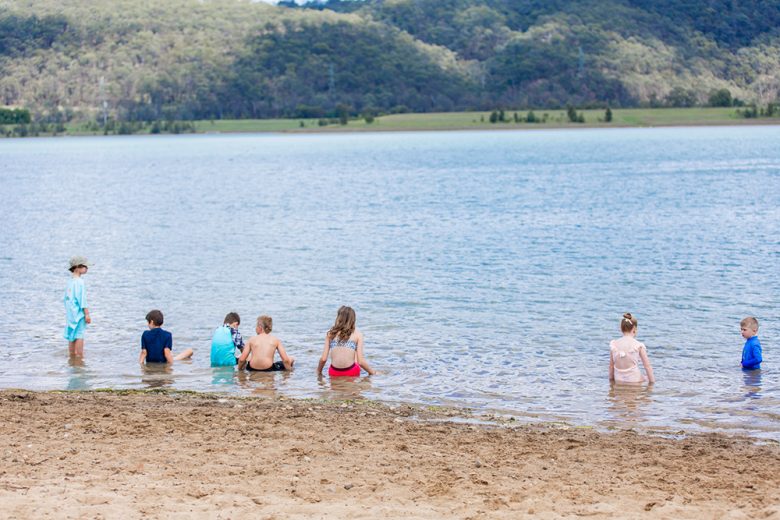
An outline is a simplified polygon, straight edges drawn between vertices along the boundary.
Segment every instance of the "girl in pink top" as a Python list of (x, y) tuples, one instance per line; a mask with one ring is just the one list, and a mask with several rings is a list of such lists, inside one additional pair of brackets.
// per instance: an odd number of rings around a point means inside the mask
[[(635, 339), (638, 321), (629, 313), (625, 313), (621, 322), (620, 327), (623, 334), (622, 338), (610, 342), (609, 380), (618, 383), (641, 383), (645, 382), (654, 383), (655, 381), (652, 367), (648, 358), (645, 345)], [(639, 366), (640, 359), (648, 377), (643, 376)]]

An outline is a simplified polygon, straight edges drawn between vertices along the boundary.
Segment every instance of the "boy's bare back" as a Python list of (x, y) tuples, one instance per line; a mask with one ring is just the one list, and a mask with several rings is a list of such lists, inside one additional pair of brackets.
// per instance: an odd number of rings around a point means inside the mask
[(269, 334), (263, 334), (251, 337), (248, 343), (250, 349), (251, 357), (249, 364), (252, 368), (259, 369), (265, 369), (271, 366), (274, 361), (274, 355), (280, 344), (280, 340), (276, 336)]
[(257, 370), (265, 370), (273, 366), (275, 353), (278, 350), (285, 369), (290, 370), (294, 363), (295, 359), (287, 355), (281, 342), (277, 337), (267, 333), (261, 333), (250, 338), (248, 342), (246, 351), (250, 358), (247, 362), (251, 368)]

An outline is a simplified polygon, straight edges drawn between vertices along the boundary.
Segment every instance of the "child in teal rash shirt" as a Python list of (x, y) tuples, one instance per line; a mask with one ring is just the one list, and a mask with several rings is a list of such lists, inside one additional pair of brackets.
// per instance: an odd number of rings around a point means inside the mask
[(223, 366), (235, 366), (244, 349), (244, 341), (238, 329), (240, 322), (240, 317), (236, 312), (231, 312), (226, 315), (222, 326), (217, 328), (212, 337), (211, 351), (210, 358), (212, 367)]
[(743, 348), (741, 364), (743, 369), (748, 370), (760, 369), (760, 365), (763, 360), (760, 342), (757, 336), (757, 332), (759, 327), (758, 320), (754, 317), (745, 317), (740, 323), (742, 337), (747, 339)]
[(84, 337), (86, 326), (92, 322), (87, 304), (85, 284), (82, 277), (88, 270), (88, 262), (86, 258), (81, 256), (73, 256), (69, 262), (72, 276), (67, 285), (63, 300), (66, 313), (66, 326), (64, 332), (64, 338), (68, 341), (70, 357), (83, 357)]

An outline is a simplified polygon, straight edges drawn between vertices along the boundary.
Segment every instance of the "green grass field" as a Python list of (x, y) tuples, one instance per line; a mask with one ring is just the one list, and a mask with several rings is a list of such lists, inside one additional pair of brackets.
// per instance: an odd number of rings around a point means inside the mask
[[(199, 121), (194, 124), (198, 132), (304, 132), (438, 130), (471, 129), (590, 127), (630, 126), (634, 127), (657, 126), (711, 125), (724, 124), (728, 125), (775, 121), (780, 120), (758, 119), (746, 119), (738, 115), (734, 108), (660, 108), (656, 109), (613, 109), (613, 122), (604, 123), (605, 110), (584, 110), (585, 123), (569, 123), (564, 110), (534, 110), (535, 117), (542, 119), (546, 115), (546, 122), (534, 123), (514, 122), (514, 111), (506, 111), (505, 116), (509, 122), (489, 123), (490, 112), (466, 112), (411, 114), (397, 114), (378, 117), (370, 125), (362, 119), (350, 120), (347, 125), (334, 124), (320, 127), (316, 119), (225, 120), (209, 121)], [(519, 118), (524, 119), (528, 111), (517, 111)]]
[[(514, 122), (515, 111), (505, 111), (506, 122), (490, 123), (490, 112), (417, 113), (413, 114), (397, 114), (378, 117), (370, 124), (361, 119), (350, 120), (347, 125), (333, 124), (320, 126), (317, 119), (259, 119), (199, 121), (192, 122), (197, 133), (309, 132), (393, 131), (455, 130), (480, 129), (537, 129), (541, 128), (628, 127), (765, 124), (780, 124), (780, 118), (747, 119), (740, 116), (735, 108), (655, 108), (651, 109), (614, 109), (612, 123), (604, 122), (605, 110), (583, 110), (585, 123), (569, 123), (565, 110), (535, 110), (534, 115), (542, 122), (532, 123), (524, 122), (528, 111), (516, 111), (521, 122)], [(101, 135), (103, 131), (95, 131), (93, 126), (83, 123), (71, 123), (66, 126), (66, 135)], [(148, 123), (137, 133), (149, 133), (151, 127)], [(10, 128), (0, 128), (3, 132)]]

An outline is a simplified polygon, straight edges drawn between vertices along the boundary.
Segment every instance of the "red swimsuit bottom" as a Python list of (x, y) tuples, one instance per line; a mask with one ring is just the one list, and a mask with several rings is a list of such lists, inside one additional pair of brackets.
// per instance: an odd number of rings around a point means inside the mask
[(349, 367), (343, 369), (334, 367), (330, 365), (328, 370), (329, 376), (334, 377), (346, 376), (353, 377), (360, 377), (360, 367), (357, 363), (353, 363), (353, 365)]

